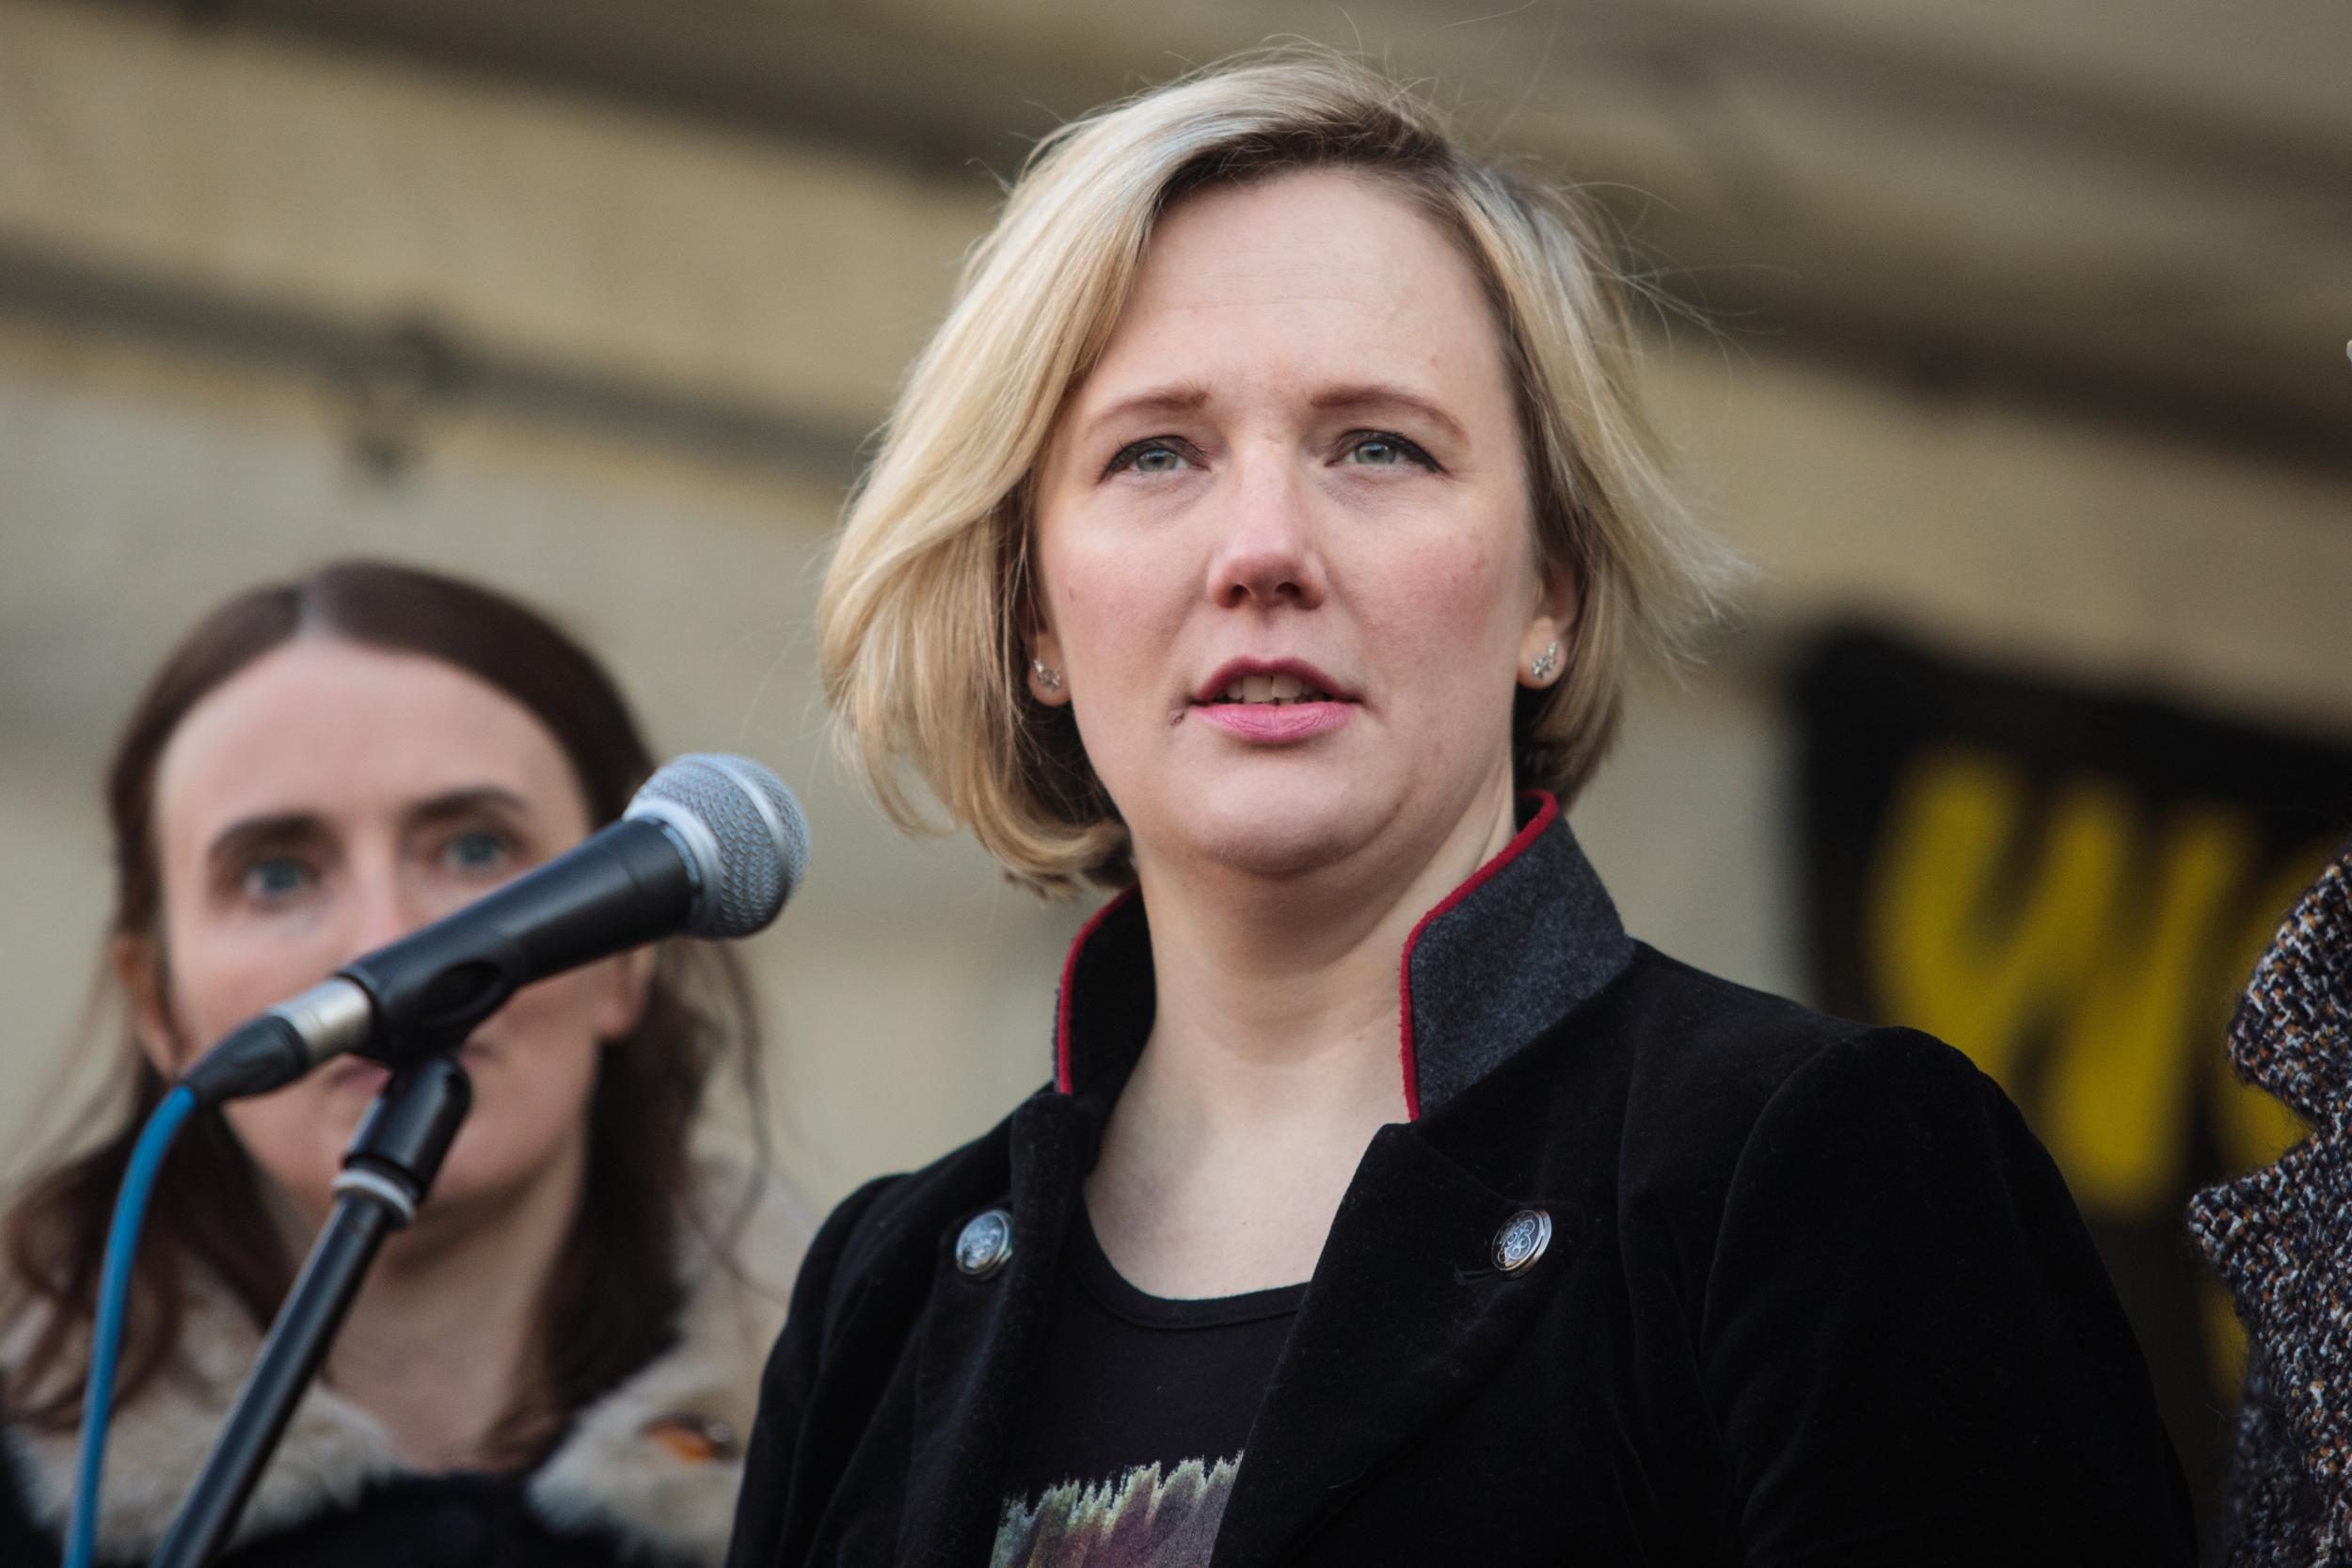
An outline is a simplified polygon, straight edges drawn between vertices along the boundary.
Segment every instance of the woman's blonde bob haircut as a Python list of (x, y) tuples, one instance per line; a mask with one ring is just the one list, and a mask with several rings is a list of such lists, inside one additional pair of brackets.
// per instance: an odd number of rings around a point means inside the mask
[(1573, 800), (1606, 752), (1620, 721), (1628, 648), (1638, 640), (1673, 654), (1710, 610), (1729, 565), (1672, 498), (1631, 383), (1635, 351), (1624, 291), (1581, 202), (1468, 157), (1435, 108), (1413, 91), (1345, 57), (1288, 52), (1231, 60), (1070, 124), (1045, 139), (1027, 161), (993, 230), (968, 258), (951, 310), (908, 374), (874, 463), (850, 504), (818, 607), (820, 666), (844, 751), (902, 830), (932, 830), (907, 787), (910, 771), (1020, 881), (1049, 894), (1132, 879), (1126, 830), (1088, 763), (1069, 710), (1038, 705), (1025, 687), (1027, 636), (1035, 624), (1028, 563), (1031, 480), (1064, 404), (1108, 343), (1160, 214), (1189, 192), (1304, 169), (1344, 168), (1397, 182), (1454, 237), (1484, 283), (1504, 341), (1526, 441), (1534, 548), (1580, 585), (1581, 603), (1565, 675), (1545, 692), (1521, 691), (1513, 729), (1518, 783)]

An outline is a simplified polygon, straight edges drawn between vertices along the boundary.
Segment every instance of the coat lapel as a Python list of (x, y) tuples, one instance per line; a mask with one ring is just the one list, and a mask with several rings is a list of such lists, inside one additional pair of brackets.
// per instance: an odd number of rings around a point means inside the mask
[(921, 1436), (913, 1451), (898, 1537), (898, 1561), (914, 1566), (984, 1561), (1002, 1509), (1005, 1458), (1036, 1367), (1052, 1305), (1057, 1264), (1078, 1189), (1079, 1110), (1067, 1097), (1045, 1093), (1017, 1110), (1010, 1128), (1012, 1252), (1001, 1270), (983, 1278), (964, 1275), (953, 1257), (961, 1227), (979, 1209), (953, 1216), (936, 1241), (933, 1287), (917, 1351), (913, 1430)]
[(1518, 1339), (1573, 1250), (1573, 1219), (1549, 1206), (1555, 1230), (1548, 1251), (1519, 1275), (1501, 1275), (1490, 1253), (1496, 1233), (1521, 1204), (1498, 1194), (1438, 1152), (1414, 1130), (1400, 1123), (1375, 1135), (1344, 1197), (1296, 1322), (1252, 1428), (1212, 1560), (1215, 1568), (1271, 1562), (1486, 1378)]

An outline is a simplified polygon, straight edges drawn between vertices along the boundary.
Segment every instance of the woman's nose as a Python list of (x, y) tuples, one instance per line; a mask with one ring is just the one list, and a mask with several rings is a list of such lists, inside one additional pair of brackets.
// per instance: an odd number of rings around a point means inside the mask
[(1311, 609), (1324, 598), (1325, 577), (1314, 541), (1310, 496), (1295, 464), (1280, 459), (1237, 464), (1229, 502), (1219, 515), (1221, 531), (1209, 563), (1208, 591), (1213, 601), (1226, 608), (1293, 606)]
[(361, 870), (355, 875), (350, 892), (352, 917), (345, 936), (346, 960), (370, 953), (425, 925), (440, 911), (431, 909), (414, 887), (392, 868)]

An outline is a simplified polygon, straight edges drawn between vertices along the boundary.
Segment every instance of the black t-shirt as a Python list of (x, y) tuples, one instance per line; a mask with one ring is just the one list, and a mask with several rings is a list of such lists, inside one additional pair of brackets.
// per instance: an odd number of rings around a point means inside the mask
[(1252, 1419), (1308, 1286), (1302, 1284), (1216, 1299), (1177, 1300), (1150, 1296), (1122, 1278), (1104, 1255), (1081, 1204), (1068, 1241), (1043, 1367), (1025, 1429), (1015, 1440), (993, 1568), (1062, 1568), (1066, 1564), (1117, 1564), (1120, 1568), (1200, 1568), (1207, 1563)]

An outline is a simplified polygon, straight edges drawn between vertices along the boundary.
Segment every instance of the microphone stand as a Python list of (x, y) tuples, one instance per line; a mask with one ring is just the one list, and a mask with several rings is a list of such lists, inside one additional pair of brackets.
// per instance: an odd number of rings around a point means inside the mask
[(314, 1375), (384, 1237), (413, 1220), (470, 1105), (470, 1083), (453, 1054), (439, 1052), (400, 1068), (381, 1091), (350, 1144), (334, 1188), (338, 1200), (278, 1313), (211, 1455), (158, 1549), (150, 1568), (199, 1568), (213, 1558), (232, 1529), (304, 1391)]

